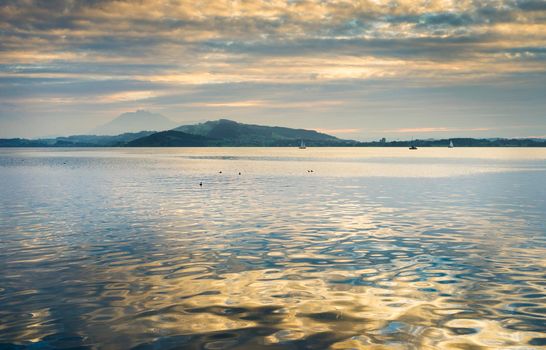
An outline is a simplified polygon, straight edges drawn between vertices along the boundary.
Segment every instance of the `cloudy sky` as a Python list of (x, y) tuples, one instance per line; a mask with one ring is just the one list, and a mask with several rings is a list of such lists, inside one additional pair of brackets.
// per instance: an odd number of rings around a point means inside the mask
[(0, 137), (29, 137), (85, 133), (125, 112), (143, 109), (162, 114), (181, 124), (223, 118), (259, 124), (318, 129), (342, 137), (364, 140), (377, 139), (384, 136), (390, 139), (467, 136), (472, 137), (546, 137), (546, 0), (404, 0), (320, 1), (154, 0), (146, 1), (74, 0), (0, 0)]

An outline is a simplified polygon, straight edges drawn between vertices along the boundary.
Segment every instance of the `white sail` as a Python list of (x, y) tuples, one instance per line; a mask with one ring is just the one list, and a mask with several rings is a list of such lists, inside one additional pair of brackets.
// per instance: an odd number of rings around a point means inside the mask
[(449, 146), (447, 147), (452, 148), (454, 147), (454, 146), (452, 141), (450, 140)]

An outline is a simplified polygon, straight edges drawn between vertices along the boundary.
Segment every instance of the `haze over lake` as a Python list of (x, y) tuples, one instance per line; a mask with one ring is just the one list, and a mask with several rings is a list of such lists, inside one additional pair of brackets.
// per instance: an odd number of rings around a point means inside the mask
[(537, 349), (546, 344), (546, 149), (428, 148), (415, 151), (397, 148), (224, 148), (104, 149), (0, 149), (0, 348), (48, 349), (52, 348), (155, 349)]

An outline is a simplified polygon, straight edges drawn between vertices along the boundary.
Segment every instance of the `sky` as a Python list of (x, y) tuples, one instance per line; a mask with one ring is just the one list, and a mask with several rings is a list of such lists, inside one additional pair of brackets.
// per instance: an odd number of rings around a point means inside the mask
[(109, 0), (0, 0), (0, 137), (40, 137), (87, 133), (123, 113), (142, 109), (161, 114), (181, 124), (226, 118), (246, 123), (314, 129), (340, 137), (360, 140), (467, 137), (546, 137), (546, 1), (542, 0), (372, 0), (352, 1), (272, 0), (268, 1), (188, 0), (113, 1)]

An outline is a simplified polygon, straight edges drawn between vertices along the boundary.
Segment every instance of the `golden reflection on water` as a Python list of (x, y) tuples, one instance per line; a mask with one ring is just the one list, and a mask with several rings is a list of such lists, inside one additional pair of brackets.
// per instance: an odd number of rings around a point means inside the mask
[[(458, 150), (442, 157), (448, 150), (432, 149), (406, 159), (402, 150), (312, 150), (302, 159), (298, 151), (257, 149), (135, 150), (106, 150), (1, 152), (0, 157), (1, 196), (0, 247), (4, 253), (0, 258), (0, 343), (53, 347), (86, 346), (108, 349), (149, 348), (264, 349), (533, 349), (544, 344), (546, 336), (546, 256), (545, 185), (545, 150)], [(305, 172), (311, 165), (315, 174)]]

